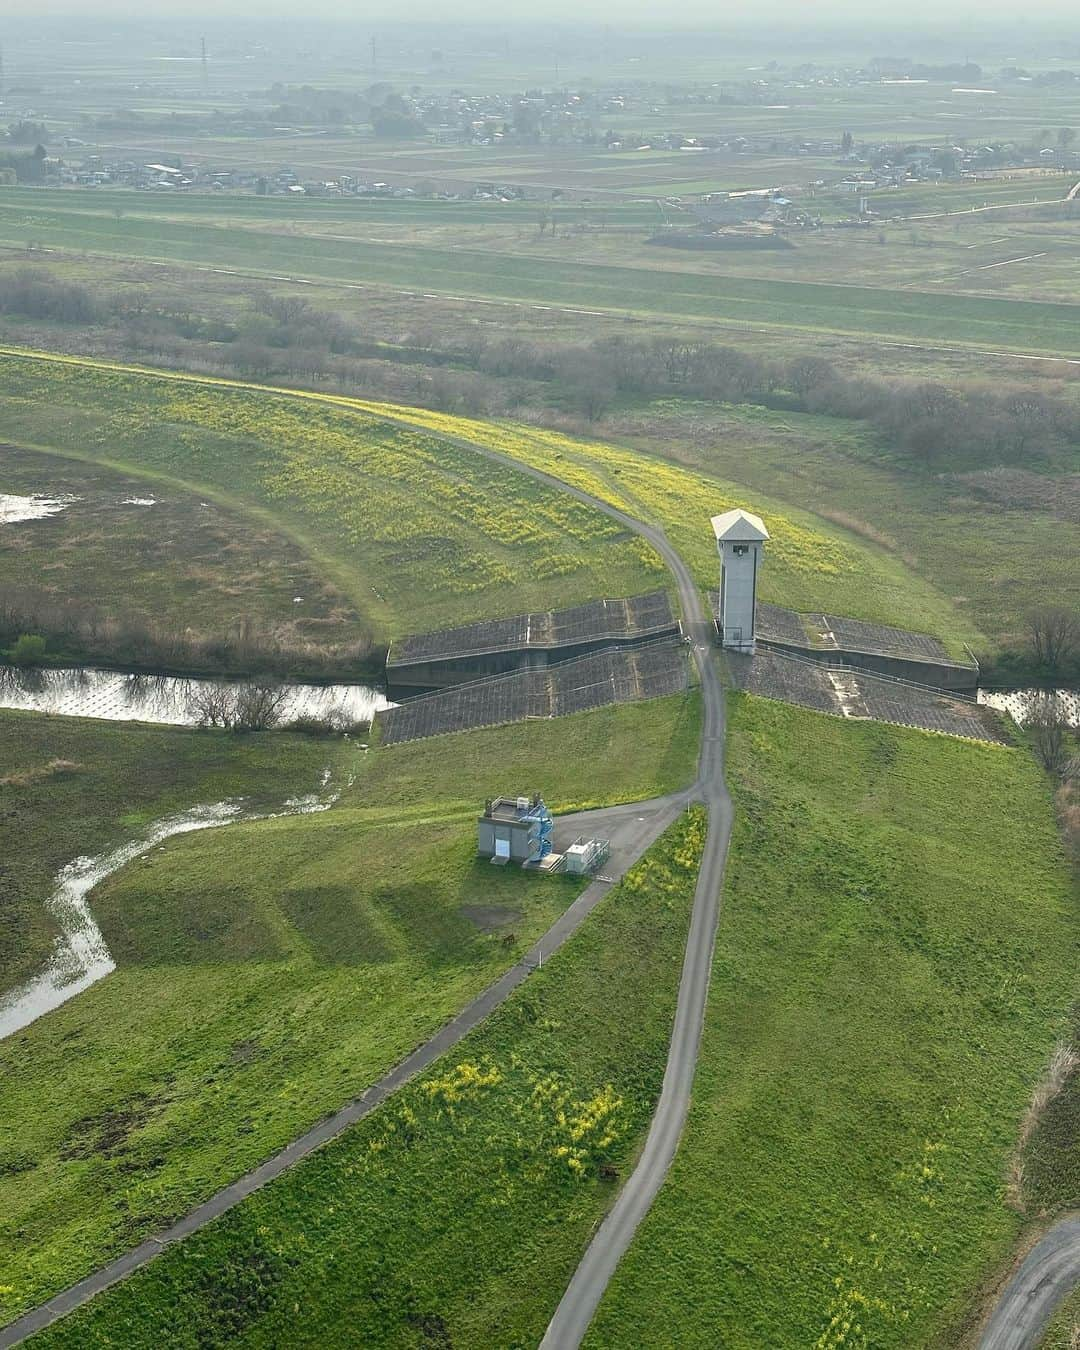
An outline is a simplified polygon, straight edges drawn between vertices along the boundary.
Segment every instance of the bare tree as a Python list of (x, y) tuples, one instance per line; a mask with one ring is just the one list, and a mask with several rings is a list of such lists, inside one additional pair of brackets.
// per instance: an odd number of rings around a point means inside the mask
[(1051, 695), (1040, 699), (1027, 720), (1027, 725), (1036, 757), (1047, 772), (1061, 776), (1068, 760), (1068, 730), (1066, 720), (1056, 698)]
[(1074, 612), (1060, 606), (1044, 606), (1033, 612), (1028, 618), (1028, 631), (1031, 648), (1036, 661), (1051, 675), (1060, 671), (1080, 654), (1080, 617)]
[(195, 687), (188, 697), (188, 709), (199, 726), (245, 732), (271, 729), (279, 724), (283, 714), (288, 692), (286, 686), (260, 682), (247, 682), (240, 684), (205, 684)]

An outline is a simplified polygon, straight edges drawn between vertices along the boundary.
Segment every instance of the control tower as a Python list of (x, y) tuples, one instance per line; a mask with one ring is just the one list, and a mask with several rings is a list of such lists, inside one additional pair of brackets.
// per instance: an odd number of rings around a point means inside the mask
[(741, 509), (733, 509), (711, 519), (721, 560), (721, 575), (717, 624), (722, 646), (747, 653), (755, 651), (755, 618), (758, 574), (762, 563), (763, 543), (770, 537), (760, 517)]

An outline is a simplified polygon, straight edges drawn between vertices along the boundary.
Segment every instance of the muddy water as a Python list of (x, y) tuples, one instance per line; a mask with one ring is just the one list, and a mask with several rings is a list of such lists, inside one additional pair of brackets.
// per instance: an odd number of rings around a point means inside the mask
[[(54, 670), (26, 670), (0, 665), (0, 707), (124, 721), (130, 720), (177, 725), (196, 725), (198, 720), (193, 704), (202, 691), (227, 685), (223, 681), (140, 675), (81, 668)], [(339, 711), (353, 721), (369, 721), (377, 710), (390, 706), (382, 692), (370, 686), (354, 684), (323, 686), (295, 684), (288, 686), (288, 696), (282, 711), (283, 724), (301, 716), (323, 717)]]
[(1049, 690), (1029, 689), (1007, 690), (989, 690), (979, 689), (978, 702), (1009, 714), (1020, 727), (1026, 725), (1034, 713), (1040, 710), (1049, 710), (1059, 717), (1070, 727), (1080, 729), (1080, 691), (1065, 689)]
[(234, 800), (205, 805), (158, 821), (143, 837), (96, 857), (78, 857), (59, 871), (46, 907), (62, 932), (40, 972), (21, 986), (0, 995), (0, 1040), (11, 1035), (95, 984), (115, 969), (115, 964), (87, 901), (92, 889), (109, 876), (172, 836), (247, 821), (327, 811), (340, 794), (329, 789), (330, 773), (325, 770), (319, 793), (289, 799), (276, 811), (255, 811)]

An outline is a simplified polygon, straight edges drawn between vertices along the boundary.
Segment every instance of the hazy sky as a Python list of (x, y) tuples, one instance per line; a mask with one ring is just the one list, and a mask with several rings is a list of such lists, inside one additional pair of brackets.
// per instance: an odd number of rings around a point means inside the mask
[(77, 16), (83, 23), (95, 16), (157, 17), (182, 20), (199, 14), (226, 20), (233, 18), (310, 18), (318, 15), (367, 27), (380, 18), (397, 21), (468, 19), (534, 23), (572, 19), (586, 22), (659, 26), (760, 26), (769, 22), (786, 22), (803, 29), (847, 20), (863, 31), (876, 27), (911, 26), (916, 22), (952, 26), (969, 19), (973, 25), (1069, 20), (1069, 31), (1076, 29), (1077, 0), (1032, 0), (1022, 5), (1016, 0), (905, 0), (901, 5), (883, 5), (872, 0), (681, 0), (678, 5), (658, 5), (655, 0), (499, 0), (494, 9), (491, 0), (455, 0), (451, 11), (444, 0), (254, 0), (91, 0), (52, 0), (3, 0), (3, 12), (23, 16)]

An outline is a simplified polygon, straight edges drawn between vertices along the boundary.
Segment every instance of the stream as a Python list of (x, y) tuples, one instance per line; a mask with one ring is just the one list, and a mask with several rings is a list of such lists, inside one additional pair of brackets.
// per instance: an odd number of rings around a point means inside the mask
[(156, 822), (142, 837), (101, 855), (78, 857), (58, 871), (46, 908), (61, 930), (42, 969), (24, 984), (0, 995), (0, 1041), (94, 985), (115, 969), (115, 963), (88, 904), (89, 894), (96, 885), (172, 836), (242, 822), (327, 811), (341, 794), (328, 790), (330, 769), (324, 771), (321, 792), (286, 800), (277, 811), (246, 810), (242, 800), (230, 800), (195, 807)]

